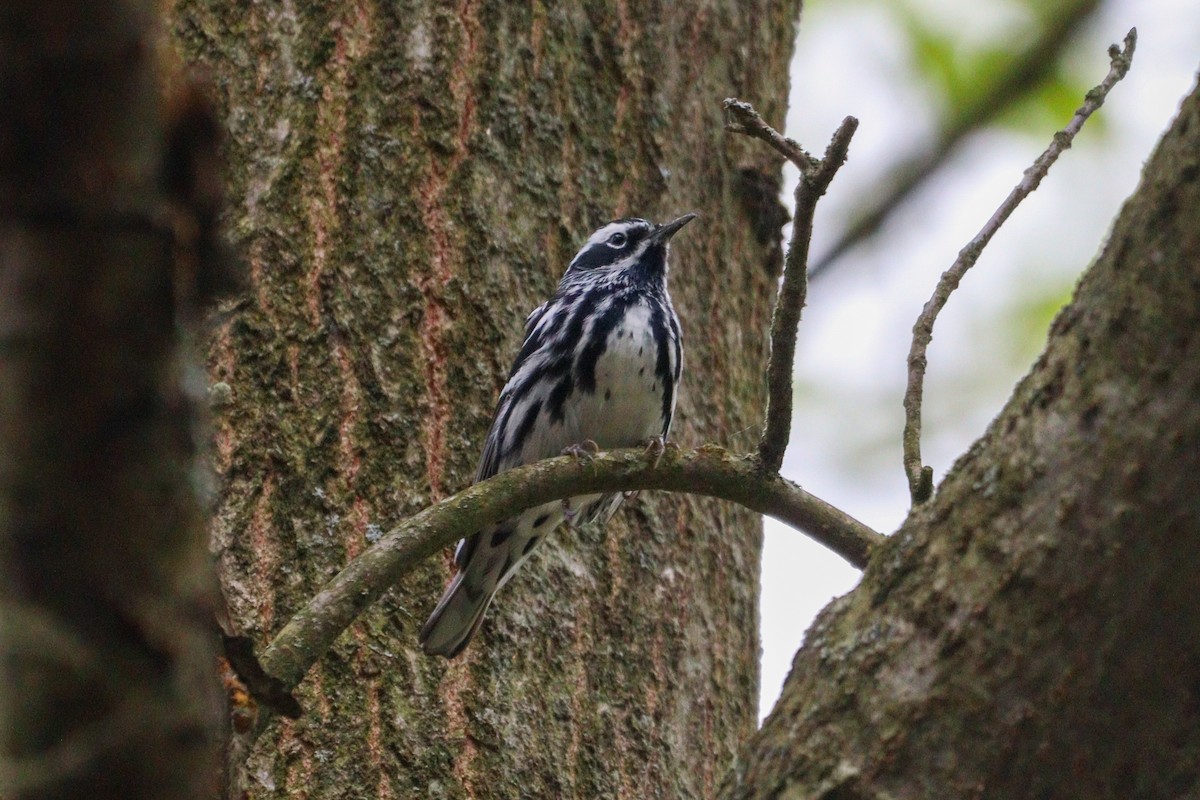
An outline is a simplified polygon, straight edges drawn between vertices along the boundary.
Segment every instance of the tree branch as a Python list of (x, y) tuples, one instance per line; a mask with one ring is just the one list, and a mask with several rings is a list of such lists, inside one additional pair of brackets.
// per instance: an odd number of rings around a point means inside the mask
[(987, 126), (1042, 85), (1059, 62), (1061, 54), (1071, 40), (1071, 34), (1097, 10), (1101, 0), (1074, 0), (1048, 22), (1030, 46), (1017, 56), (946, 123), (930, 149), (912, 153), (888, 172), (877, 184), (888, 188), (882, 195), (864, 199), (863, 208), (829, 250), (814, 262), (809, 271), (809, 280), (824, 274), (848, 252), (877, 233), (889, 217), (950, 159), (960, 143), (974, 132)]
[(1050, 145), (1025, 172), (1022, 178), (979, 232), (960, 252), (955, 262), (941, 277), (930, 300), (926, 303), (913, 328), (913, 339), (908, 358), (908, 380), (904, 400), (906, 417), (903, 435), (904, 466), (913, 503), (922, 503), (932, 495), (932, 468), (923, 465), (920, 451), (921, 411), (924, 375), (927, 364), (926, 353), (936, 318), (965, 274), (976, 262), (991, 239), (1020, 203), (1035, 190), (1062, 152), (1068, 149), (1086, 121), (1104, 102), (1109, 92), (1125, 75), (1130, 67), (1136, 44), (1136, 29), (1131, 29), (1124, 40), (1124, 48), (1114, 45), (1109, 48), (1110, 72), (1100, 84), (1087, 93), (1085, 101), (1065, 128), (1055, 134)]
[(872, 549), (885, 537), (778, 475), (764, 473), (752, 456), (733, 456), (719, 447), (707, 446), (690, 452), (666, 451), (657, 462), (642, 449), (616, 450), (590, 458), (559, 457), (508, 470), (461, 492), (408, 518), (349, 564), (300, 610), (261, 654), (262, 667), (289, 688), (296, 686), (315, 662), (362, 611), (424, 559), (465, 535), (538, 505), (568, 497), (593, 493), (656, 489), (702, 494), (732, 501), (800, 529), (859, 568), (864, 567)]
[(726, 130), (760, 139), (772, 146), (800, 170), (800, 179), (795, 192), (795, 209), (791, 239), (785, 260), (783, 280), (772, 317), (770, 359), (768, 370), (768, 401), (766, 419), (758, 448), (758, 455), (762, 468), (769, 472), (779, 472), (790, 435), (793, 390), (792, 381), (797, 330), (807, 293), (807, 263), (816, 204), (846, 159), (850, 141), (858, 125), (858, 119), (846, 117), (833, 136), (823, 158), (815, 159), (792, 140), (783, 136), (765, 123), (749, 104), (730, 98), (724, 102), (728, 120)]

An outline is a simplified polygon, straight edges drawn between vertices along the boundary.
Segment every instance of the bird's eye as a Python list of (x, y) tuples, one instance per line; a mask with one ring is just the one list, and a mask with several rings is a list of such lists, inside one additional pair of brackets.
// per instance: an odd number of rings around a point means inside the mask
[(618, 248), (624, 247), (627, 241), (627, 238), (625, 234), (620, 232), (612, 234), (608, 239), (606, 243), (613, 247)]

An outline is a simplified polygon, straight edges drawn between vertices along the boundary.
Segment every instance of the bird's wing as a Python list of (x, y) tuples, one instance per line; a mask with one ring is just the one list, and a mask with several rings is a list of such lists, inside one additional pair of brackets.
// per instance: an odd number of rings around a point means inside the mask
[(683, 360), (682, 335), (677, 318), (673, 311), (668, 315), (668, 320), (673, 339), (673, 354), (674, 358), (673, 373), (673, 379), (669, 388), (669, 398), (665, 404), (667, 412), (664, 416), (664, 426), (662, 435), (665, 441), (669, 434), (673, 418), (674, 410), (682, 374)]
[[(474, 482), (486, 480), (499, 472), (501, 430), (498, 430), (498, 423), (511, 400), (510, 388), (507, 383), (498, 400), (489, 428)], [(536, 308), (527, 318), (523, 344), (510, 370), (509, 381), (515, 376), (527, 359), (540, 347), (544, 340), (544, 332), (537, 329), (552, 301), (547, 301)]]
[[(502, 433), (499, 422), (503, 418), (512, 400), (510, 387), (507, 383), (498, 400), (485, 441), (475, 478), (476, 484), (495, 475), (500, 471)], [(546, 301), (531, 312), (526, 321), (523, 345), (512, 366), (509, 377), (510, 382), (533, 352), (537, 350), (544, 340), (544, 331), (538, 330), (538, 324), (543, 318), (552, 301)], [(473, 534), (460, 541), (455, 556), (456, 562), (461, 569), (468, 563), (477, 543), (479, 534)]]

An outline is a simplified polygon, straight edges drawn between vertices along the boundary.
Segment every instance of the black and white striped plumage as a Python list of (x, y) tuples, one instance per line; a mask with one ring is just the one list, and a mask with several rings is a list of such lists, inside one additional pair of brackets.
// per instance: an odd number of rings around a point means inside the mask
[[(565, 448), (591, 440), (604, 449), (632, 446), (669, 433), (682, 366), (682, 348), (679, 324), (667, 291), (667, 259), (670, 238), (696, 215), (689, 214), (661, 226), (636, 218), (613, 221), (597, 230), (571, 262), (553, 297), (534, 311), (527, 320), (524, 341), (498, 402), (476, 477), (478, 482), (512, 467), (559, 455)], [(622, 498), (620, 494), (577, 497), (540, 506), (461, 540), (456, 553), (457, 572), (420, 634), (424, 652), (452, 658), (463, 650), (477, 630), (495, 592), (507, 582), (537, 544), (569, 514), (577, 524), (612, 515)]]

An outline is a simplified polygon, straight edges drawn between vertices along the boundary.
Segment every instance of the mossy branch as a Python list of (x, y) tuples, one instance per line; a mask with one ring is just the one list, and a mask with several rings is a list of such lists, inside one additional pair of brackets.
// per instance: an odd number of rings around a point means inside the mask
[(732, 501), (799, 529), (862, 569), (874, 547), (885, 537), (779, 475), (763, 472), (755, 456), (736, 456), (714, 445), (687, 451), (667, 450), (659, 459), (642, 449), (613, 450), (590, 458), (559, 457), (508, 470), (463, 491), (410, 517), (347, 565), (290, 620), (261, 655), (262, 667), (290, 688), (298, 685), (308, 670), (365, 608), (425, 559), (461, 538), (465, 532), (475, 531), (546, 502), (591, 493), (656, 489), (704, 495)]

